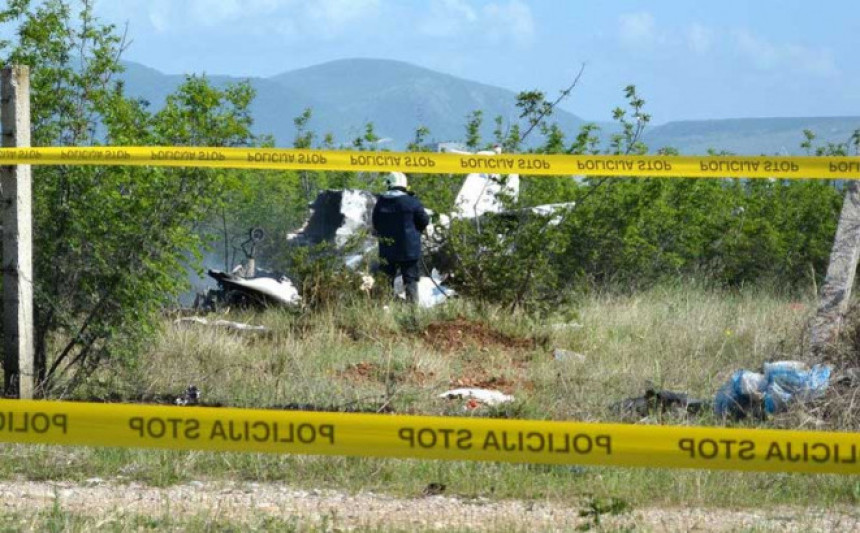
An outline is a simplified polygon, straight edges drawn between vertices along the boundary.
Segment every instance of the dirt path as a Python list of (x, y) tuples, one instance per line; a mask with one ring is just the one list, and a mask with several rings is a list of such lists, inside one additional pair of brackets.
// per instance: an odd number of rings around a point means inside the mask
[[(413, 530), (538, 531), (569, 531), (591, 520), (578, 516), (583, 504), (568, 506), (559, 503), (539, 502), (463, 500), (444, 496), (432, 496), (410, 499), (367, 493), (352, 495), (335, 491), (299, 490), (277, 484), (193, 483), (165, 488), (156, 488), (133, 484), (119, 484), (91, 480), (82, 484), (62, 482), (0, 482), (1, 512), (32, 513), (59, 505), (62, 510), (92, 517), (102, 523), (116, 523), (115, 518), (133, 515), (160, 517), (168, 515), (174, 520), (203, 518), (212, 523), (227, 521), (237, 524), (258, 523), (266, 517), (296, 520), (300, 529), (323, 525), (326, 530), (375, 529)], [(754, 529), (758, 531), (844, 531), (860, 529), (860, 510), (845, 507), (836, 509), (775, 508), (766, 510), (679, 509), (637, 508), (620, 515), (602, 517), (601, 524), (608, 529), (627, 528), (656, 531), (730, 531)]]

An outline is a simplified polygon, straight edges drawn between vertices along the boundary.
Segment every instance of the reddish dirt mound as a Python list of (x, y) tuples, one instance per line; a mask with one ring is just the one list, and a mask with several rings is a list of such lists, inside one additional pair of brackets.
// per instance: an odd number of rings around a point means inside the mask
[(437, 350), (450, 352), (462, 350), (468, 346), (491, 347), (512, 350), (521, 350), (534, 348), (536, 344), (535, 339), (514, 337), (494, 330), (485, 324), (478, 322), (471, 322), (461, 316), (452, 321), (431, 323), (422, 334), (424, 341)]

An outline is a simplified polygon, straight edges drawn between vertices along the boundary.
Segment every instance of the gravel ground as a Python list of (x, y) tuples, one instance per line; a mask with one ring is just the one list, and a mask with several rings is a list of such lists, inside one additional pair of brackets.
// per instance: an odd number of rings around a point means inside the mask
[[(205, 517), (209, 522), (256, 523), (267, 516), (296, 521), (300, 529), (321, 526), (326, 530), (341, 531), (354, 529), (496, 531), (569, 531), (588, 523), (590, 519), (579, 517), (585, 502), (568, 505), (556, 502), (466, 500), (440, 495), (409, 499), (370, 493), (351, 494), (327, 490), (300, 490), (277, 484), (195, 483), (161, 488), (132, 484), (121, 484), (94, 479), (81, 484), (62, 482), (0, 482), (3, 509), (7, 512), (30, 513), (55, 507), (58, 500), (62, 510), (96, 518), (101, 523), (117, 523), (114, 519), (135, 514), (156, 517), (168, 515), (175, 520)], [(601, 517), (601, 525), (607, 529), (630, 528), (649, 531), (846, 531), (860, 529), (860, 510), (848, 507), (821, 509), (779, 507), (763, 510), (747, 510), (688, 508), (638, 508), (619, 515)]]

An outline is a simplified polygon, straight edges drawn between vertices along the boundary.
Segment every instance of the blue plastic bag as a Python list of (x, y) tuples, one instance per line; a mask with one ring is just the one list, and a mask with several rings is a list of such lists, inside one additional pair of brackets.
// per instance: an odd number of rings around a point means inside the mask
[(767, 382), (763, 375), (745, 370), (738, 370), (732, 376), (719, 390), (716, 395), (714, 405), (715, 413), (720, 417), (731, 416), (737, 418), (742, 418), (752, 411), (759, 404)]
[(822, 396), (828, 387), (832, 368), (827, 365), (815, 365), (810, 369), (806, 370), (792, 367), (781, 363), (765, 364), (765, 376), (767, 380), (767, 386), (764, 396), (766, 413), (773, 414), (787, 410), (790, 401), (808, 401)]
[(732, 376), (718, 391), (715, 398), (714, 409), (717, 416), (726, 417), (742, 418), (760, 411), (763, 407), (765, 413), (772, 414), (786, 411), (792, 401), (808, 401), (822, 396), (828, 387), (832, 368), (827, 365), (815, 365), (810, 369), (803, 362), (789, 361), (764, 364), (764, 374), (741, 370), (736, 371)]

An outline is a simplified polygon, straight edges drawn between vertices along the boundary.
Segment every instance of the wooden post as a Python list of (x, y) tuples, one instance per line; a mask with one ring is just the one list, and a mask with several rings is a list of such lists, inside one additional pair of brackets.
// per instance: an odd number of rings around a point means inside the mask
[(841, 325), (852, 291), (860, 255), (860, 185), (856, 180), (847, 181), (845, 195), (824, 284), (822, 285), (817, 314), (811, 321), (810, 334), (810, 353), (815, 359), (820, 358), (827, 346), (834, 341)]
[[(11, 165), (0, 168), (0, 194), (2, 198), (3, 250), (3, 286), (4, 388), (6, 396), (17, 396), (23, 399), (32, 399), (34, 392), (34, 352), (31, 185), (31, 165)], [(12, 66), (1, 69), (0, 78), (0, 127), (2, 131), (2, 147), (30, 148), (30, 113), (29, 68), (25, 66)]]

